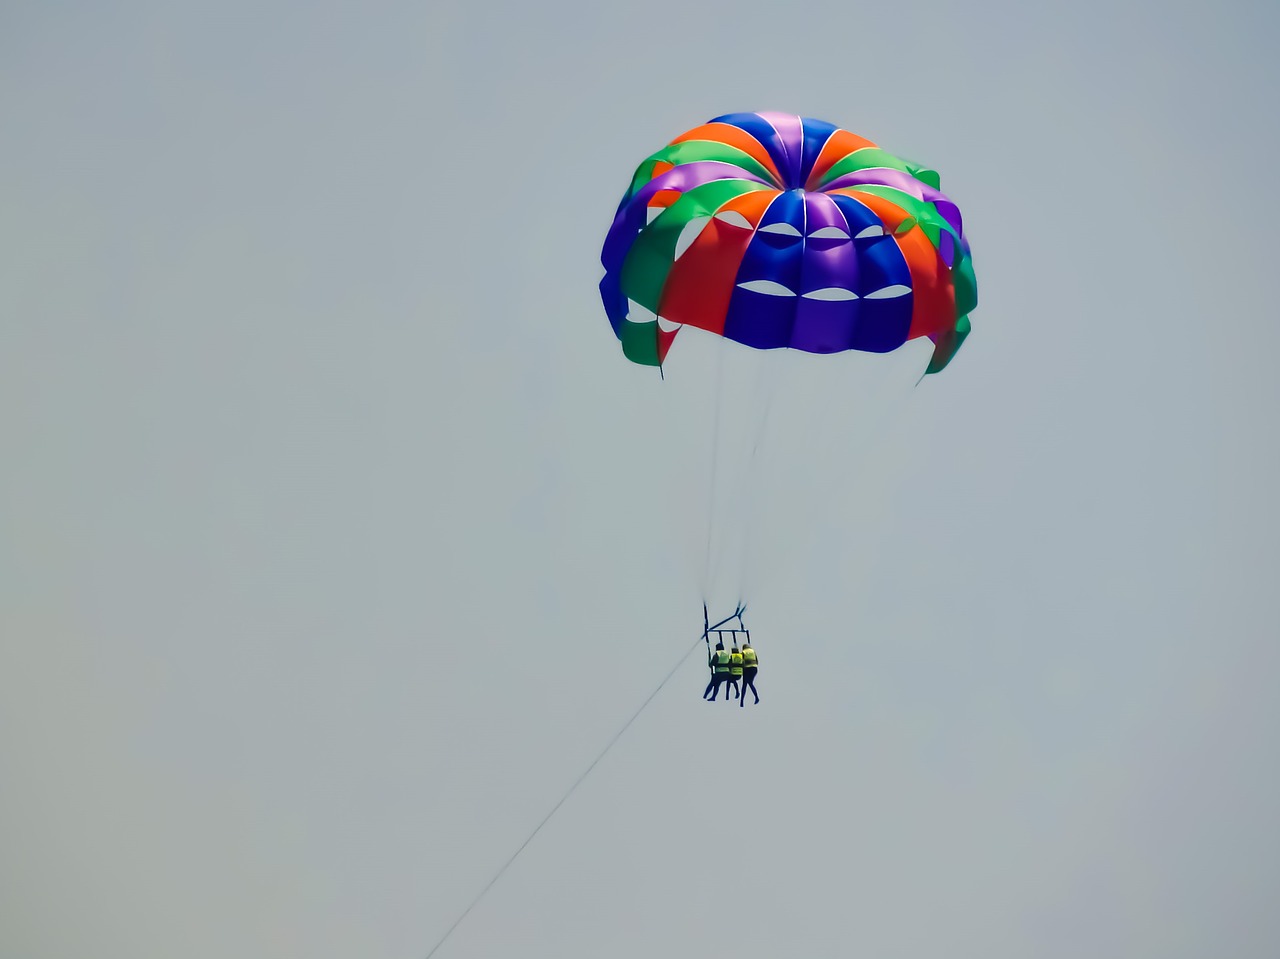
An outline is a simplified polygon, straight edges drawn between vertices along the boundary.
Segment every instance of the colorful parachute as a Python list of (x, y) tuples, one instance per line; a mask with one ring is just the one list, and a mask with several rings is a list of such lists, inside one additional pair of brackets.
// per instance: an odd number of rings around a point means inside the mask
[(926, 373), (944, 369), (970, 331), (968, 315), (976, 305), (976, 281), (958, 207), (941, 192), (938, 174), (893, 156), (866, 139), (821, 121), (780, 113), (738, 113), (721, 116), (678, 137), (639, 166), (608, 233), (601, 258), (606, 271), (600, 287), (605, 309), (627, 357), (637, 363), (661, 366), (680, 326), (694, 326), (757, 349), (790, 348), (818, 354), (853, 350), (888, 353), (915, 337), (928, 336), (936, 345)]

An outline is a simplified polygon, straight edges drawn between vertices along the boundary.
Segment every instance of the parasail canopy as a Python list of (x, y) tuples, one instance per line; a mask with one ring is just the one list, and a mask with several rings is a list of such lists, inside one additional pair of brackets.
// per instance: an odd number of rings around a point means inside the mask
[(730, 113), (686, 132), (640, 164), (618, 208), (601, 253), (605, 273), (600, 289), (606, 313), (627, 357), (636, 363), (661, 366), (681, 326), (696, 327), (759, 350), (787, 348), (818, 354), (856, 350), (885, 354), (918, 337), (929, 337), (935, 348), (926, 373), (944, 369), (970, 331), (968, 315), (976, 306), (976, 280), (958, 206), (940, 191), (939, 174), (886, 152), (871, 141), (822, 121), (786, 113)]

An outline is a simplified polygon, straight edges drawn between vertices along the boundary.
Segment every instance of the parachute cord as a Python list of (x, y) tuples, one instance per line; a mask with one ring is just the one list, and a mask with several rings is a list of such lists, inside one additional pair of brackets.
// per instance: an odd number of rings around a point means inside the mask
[(723, 375), (725, 346), (723, 342), (718, 345), (718, 355), (714, 402), (715, 406), (713, 424), (710, 479), (708, 489), (707, 526), (707, 539), (703, 581), (703, 594), (704, 606), (711, 590), (712, 560), (712, 542), (715, 525), (714, 521), (715, 497), (719, 456), (721, 408), (723, 404)]
[[(769, 418), (777, 391), (779, 375), (776, 369), (770, 369), (776, 366), (775, 357), (771, 355), (761, 364), (758, 377), (763, 384), (764, 401), (756, 433), (746, 469), (748, 476), (745, 498), (744, 531), (739, 562), (740, 579), (738, 604), (739, 608), (745, 610), (749, 589), (754, 587), (751, 548), (756, 524), (753, 520), (756, 502), (760, 492), (760, 480), (754, 469), (758, 452), (766, 436)], [(783, 351), (773, 351), (778, 354)]]
[(475, 907), (498, 881), (547, 823), (576, 790), (682, 666), (696, 648), (696, 640), (670, 670), (658, 685), (614, 735), (590, 764), (539, 823), (519, 847), (494, 875), (426, 955), (425, 959), (431, 959)]

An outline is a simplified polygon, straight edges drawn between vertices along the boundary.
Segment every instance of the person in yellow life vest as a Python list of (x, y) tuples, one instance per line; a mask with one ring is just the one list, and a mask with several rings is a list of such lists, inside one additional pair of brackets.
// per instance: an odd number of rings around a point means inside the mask
[(704, 692), (704, 699), (715, 702), (720, 686), (730, 678), (731, 664), (731, 653), (725, 650), (722, 642), (717, 642), (715, 650), (709, 655), (709, 666), (712, 670), (712, 677)]
[(748, 642), (743, 645), (741, 652), (742, 662), (742, 685), (740, 695), (740, 706), (745, 705), (745, 693), (749, 687), (755, 698), (755, 703), (759, 704), (759, 696), (754, 684), (755, 679), (758, 669), (758, 658), (753, 647)]
[(735, 694), (735, 698), (739, 698), (741, 706), (741, 684), (743, 676), (743, 665), (744, 661), (743, 654), (736, 645), (731, 648), (730, 665), (730, 681), (734, 688)]

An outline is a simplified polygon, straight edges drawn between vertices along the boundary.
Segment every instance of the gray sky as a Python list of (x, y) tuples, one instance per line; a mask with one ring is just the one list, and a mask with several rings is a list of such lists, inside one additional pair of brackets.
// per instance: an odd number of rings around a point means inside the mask
[(1012, 959), (1271, 957), (1280, 952), (1276, 630), (1266, 617), (1277, 574), (1276, 312), (1272, 290), (1277, 87), (1275, 3), (880, 4), (230, 3), (8, 4), (0, 15), (0, 441), (0, 953), (24, 959), (420, 958), (698, 635), (700, 537), (708, 431), (697, 337), (677, 342), (668, 383), (622, 359), (597, 300), (599, 243), (635, 164), (680, 132), (724, 111), (774, 109), (824, 118), (934, 167), (965, 213), (981, 292), (972, 338), (945, 374), (880, 397), (885, 414), (849, 427), (855, 377), (781, 369), (761, 506), (760, 573), (751, 619), (763, 663), (759, 709), (704, 705), (696, 654), (440, 952), (439, 957), (841, 956)]

